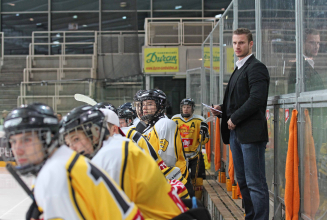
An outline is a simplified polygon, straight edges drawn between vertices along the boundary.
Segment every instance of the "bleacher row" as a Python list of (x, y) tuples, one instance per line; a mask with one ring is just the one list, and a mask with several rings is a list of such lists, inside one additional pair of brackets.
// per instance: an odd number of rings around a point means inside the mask
[(26, 104), (37, 101), (46, 103), (52, 107), (57, 112), (65, 113), (78, 105), (73, 97), (75, 93), (79, 93), (92, 96), (92, 87), (89, 81), (76, 81), (76, 79), (96, 79), (97, 53), (96, 34), (94, 37), (94, 42), (84, 42), (74, 43), (73, 46), (82, 45), (92, 46), (93, 54), (79, 54), (80, 50), (76, 50), (73, 54), (66, 54), (66, 47), (72, 46), (72, 43), (58, 43), (58, 45), (54, 45), (50, 42), (47, 46), (61, 46), (61, 54), (56, 54), (48, 53), (48, 55), (35, 55), (35, 47), (40, 44), (35, 43), (30, 45), (29, 55), (26, 58), (26, 67), (23, 74), (23, 80), (20, 86), (20, 95), (18, 98), (17, 105)]

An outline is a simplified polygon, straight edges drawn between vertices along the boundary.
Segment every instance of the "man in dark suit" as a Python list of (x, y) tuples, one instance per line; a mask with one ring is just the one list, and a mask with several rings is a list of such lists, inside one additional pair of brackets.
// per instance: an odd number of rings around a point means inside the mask
[[(304, 62), (304, 69), (303, 67), (304, 75), (303, 79), (304, 85), (304, 91), (312, 91), (325, 89), (324, 83), (320, 74), (316, 71), (314, 59), (318, 54), (320, 46), (320, 35), (318, 31), (314, 29), (306, 29), (304, 32), (304, 52), (303, 56)], [(296, 63), (294, 63), (291, 68), (289, 73), (288, 86), (288, 93), (295, 93), (296, 75)]]
[[(267, 102), (270, 77), (266, 66), (254, 57), (252, 53), (253, 39), (252, 34), (249, 29), (239, 28), (233, 32), (233, 47), (235, 54), (239, 59), (236, 63), (237, 67), (232, 74), (225, 92), (224, 100), (222, 105), (215, 105), (214, 108), (222, 111), (221, 131), (224, 144), (230, 144), (236, 175), (244, 202), (246, 215), (245, 219), (252, 219), (268, 220), (269, 214), (269, 197), (265, 174), (265, 150), (268, 139), (268, 134), (267, 123), (265, 115)], [(219, 112), (212, 110), (213, 115), (221, 116)]]

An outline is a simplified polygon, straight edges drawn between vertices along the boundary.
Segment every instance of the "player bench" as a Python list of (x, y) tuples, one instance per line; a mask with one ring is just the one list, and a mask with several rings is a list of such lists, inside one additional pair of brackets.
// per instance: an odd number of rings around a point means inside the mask
[(225, 183), (220, 183), (215, 180), (204, 180), (203, 185), (204, 189), (203, 190), (203, 202), (205, 206), (209, 211), (213, 219), (226, 219), (224, 220), (244, 219), (244, 211), (241, 204), (241, 199), (236, 200), (232, 199), (231, 193), (226, 191)]

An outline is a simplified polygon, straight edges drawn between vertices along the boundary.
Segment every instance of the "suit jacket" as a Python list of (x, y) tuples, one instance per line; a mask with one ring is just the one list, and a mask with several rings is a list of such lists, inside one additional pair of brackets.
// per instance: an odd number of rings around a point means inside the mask
[[(230, 107), (234, 113), (230, 116), (231, 120), (236, 126), (235, 130), (237, 139), (243, 144), (257, 142), (268, 141), (268, 131), (266, 118), (265, 114), (266, 110), (268, 94), (269, 84), (270, 79), (268, 71), (265, 65), (258, 60), (252, 55), (245, 63), (241, 70), (242, 71), (233, 72), (232, 76), (236, 78), (236, 82), (231, 89), (229, 82), (227, 86), (222, 107), (222, 118), (221, 131), (224, 144), (229, 144), (230, 131), (226, 122), (230, 119), (227, 116), (227, 109), (226, 103), (229, 98)], [(229, 90), (232, 90), (230, 97), (228, 97)]]
[[(304, 66), (304, 76), (303, 80), (304, 84), (304, 91), (310, 91), (321, 90), (325, 89), (324, 82), (321, 77), (319, 73), (308, 63), (308, 61), (303, 58)], [(288, 93), (294, 93), (295, 91), (296, 77), (296, 63), (294, 63), (291, 68), (289, 73), (288, 84)]]

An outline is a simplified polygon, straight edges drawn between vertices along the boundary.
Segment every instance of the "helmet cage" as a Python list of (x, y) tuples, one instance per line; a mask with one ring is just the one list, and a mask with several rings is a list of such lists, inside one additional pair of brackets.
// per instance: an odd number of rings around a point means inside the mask
[(129, 102), (127, 102), (122, 105), (118, 107), (118, 114), (119, 116), (119, 112), (123, 110), (128, 109), (130, 111), (131, 111), (133, 119), (132, 117), (132, 120), (136, 118), (137, 117), (137, 113), (136, 112), (133, 104)]
[[(67, 144), (68, 145), (65, 141), (65, 137), (69, 134), (73, 132), (75, 132), (82, 131), (86, 137), (90, 142), (94, 151), (90, 154), (88, 154), (84, 151), (78, 152), (89, 158), (93, 158), (100, 149), (105, 135), (106, 125), (106, 120), (103, 120), (103, 122), (97, 123), (90, 121), (80, 124), (75, 127), (66, 130), (61, 136), (63, 143)], [(86, 149), (86, 146), (83, 147)]]
[(134, 101), (133, 104), (134, 107), (136, 112), (137, 117), (141, 119), (141, 118), (143, 115), (141, 101)]
[(124, 108), (126, 109), (119, 109), (118, 114), (119, 119), (125, 119), (126, 123), (128, 127), (132, 125), (133, 123), (134, 116), (134, 112), (128, 108)]
[[(27, 176), (32, 175), (37, 175), (39, 171), (40, 171), (49, 155), (51, 155), (54, 150), (58, 145), (58, 141), (54, 141), (57, 139), (57, 134), (55, 137), (52, 133), (50, 128), (33, 128), (29, 129), (25, 129), (14, 131), (9, 132), (4, 140), (5, 148), (10, 152), (8, 157), (4, 157), (5, 160), (10, 161), (16, 161), (17, 165), (13, 168), (21, 175)], [(31, 144), (36, 145), (34, 137), (36, 137), (40, 141), (41, 147), (40, 151), (34, 148), (35, 151), (33, 153), (37, 154), (41, 152), (43, 156), (37, 161), (31, 161), (29, 157), (25, 156), (30, 156), (32, 154), (24, 155), (28, 162), (24, 165), (20, 165), (17, 154), (16, 157), (12, 151), (11, 138), (13, 135), (17, 135), (22, 134), (24, 135), (19, 139), (22, 139), (23, 147), (27, 145), (23, 143), (29, 139), (25, 137), (28, 135), (33, 139)]]
[[(150, 96), (145, 96), (140, 98), (141, 102), (140, 110), (142, 115), (140, 119), (148, 124), (152, 122), (157, 120), (160, 117), (164, 115), (165, 109), (165, 100), (162, 98)], [(156, 108), (157, 108), (156, 112), (153, 114), (144, 115), (143, 110), (143, 101), (147, 101), (145, 100), (154, 100), (156, 104)]]
[[(183, 99), (180, 104), (180, 113), (183, 118), (187, 118), (191, 117), (191, 116), (194, 112), (195, 107), (195, 103), (193, 99), (189, 98), (185, 98), (187, 99)], [(191, 106), (192, 110), (192, 114), (184, 114), (183, 111), (183, 107), (184, 105), (188, 105)]]
[(65, 139), (66, 135), (72, 132), (76, 132), (78, 130), (82, 130), (87, 138), (88, 137), (92, 144), (94, 151), (91, 155), (83, 155), (92, 158), (98, 151), (101, 148), (103, 140), (105, 137), (105, 133), (107, 129), (106, 124), (106, 117), (97, 107), (93, 107), (89, 108), (88, 106), (85, 107), (81, 106), (67, 114), (63, 120), (60, 130), (59, 129), (61, 143), (65, 143)]

